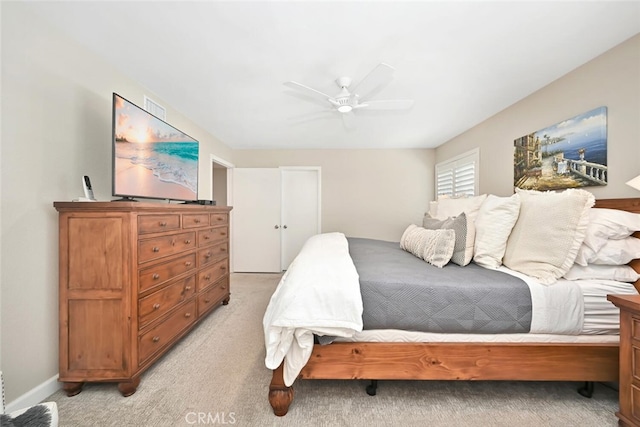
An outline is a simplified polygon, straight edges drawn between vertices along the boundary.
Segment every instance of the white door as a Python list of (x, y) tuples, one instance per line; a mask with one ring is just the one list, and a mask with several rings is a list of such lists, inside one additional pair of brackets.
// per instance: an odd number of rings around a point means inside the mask
[(234, 250), (233, 265), (233, 272), (281, 272), (280, 234), (281, 190), (280, 170), (275, 168), (234, 168), (233, 177), (233, 229), (231, 235)]
[(282, 259), (281, 266), (282, 270), (286, 270), (300, 250), (307, 239), (321, 231), (320, 214), (320, 168), (292, 168), (282, 167), (281, 172), (282, 190), (281, 194), (282, 200), (281, 204), (282, 208), (282, 241)]

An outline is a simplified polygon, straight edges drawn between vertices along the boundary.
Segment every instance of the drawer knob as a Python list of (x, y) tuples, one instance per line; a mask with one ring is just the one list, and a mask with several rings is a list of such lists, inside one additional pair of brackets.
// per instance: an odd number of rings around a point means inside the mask
[(158, 336), (154, 336), (152, 339), (153, 342), (156, 343), (160, 340), (160, 337)]
[(191, 288), (191, 286), (185, 286), (185, 291), (189, 291)]
[(223, 218), (221, 217), (217, 217), (218, 222), (219, 221), (223, 221)]
[(159, 247), (153, 247), (152, 251), (156, 253), (159, 252), (160, 248), (159, 250)]
[(160, 223), (159, 221), (159, 226), (161, 227), (165, 227), (167, 226), (167, 222), (161, 221)]
[(226, 270), (226, 266), (221, 266), (220, 269), (221, 270), (223, 271)]
[(207, 252), (205, 255), (205, 258), (210, 258), (212, 256), (211, 252)]
[(210, 236), (209, 235), (205, 235), (204, 238), (206, 240), (210, 239)]
[(200, 219), (198, 218), (197, 218), (193, 221), (197, 224), (200, 223)]
[(211, 279), (211, 275), (209, 274), (208, 274), (203, 278), (208, 281), (209, 280)]
[(187, 318), (191, 317), (191, 313), (190, 312), (186, 312), (188, 313), (185, 313), (184, 317)]
[(156, 280), (160, 278), (160, 275), (156, 273), (155, 272), (152, 276), (153, 279)]
[(192, 263), (190, 261), (186, 261), (188, 262), (185, 262), (185, 266), (189, 267), (189, 265), (190, 267)]
[(222, 290), (226, 290), (226, 285), (225, 287), (224, 285), (220, 287)]
[(210, 301), (210, 299), (205, 299), (205, 301), (204, 299), (205, 303), (209, 303)]
[(153, 305), (153, 309), (156, 310), (158, 310), (160, 308), (160, 304), (158, 303), (157, 303)]
[(191, 242), (190, 238), (189, 240), (188, 238), (186, 241), (185, 239), (185, 244), (190, 244)]
[(220, 235), (222, 236), (226, 236), (226, 232), (221, 232)]

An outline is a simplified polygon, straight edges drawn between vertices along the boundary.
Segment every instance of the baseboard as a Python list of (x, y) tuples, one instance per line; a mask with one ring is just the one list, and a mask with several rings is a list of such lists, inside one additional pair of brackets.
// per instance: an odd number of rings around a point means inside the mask
[(17, 410), (35, 405), (45, 400), (61, 388), (61, 383), (58, 382), (58, 375), (55, 376), (45, 381), (6, 405), (5, 412), (9, 413)]

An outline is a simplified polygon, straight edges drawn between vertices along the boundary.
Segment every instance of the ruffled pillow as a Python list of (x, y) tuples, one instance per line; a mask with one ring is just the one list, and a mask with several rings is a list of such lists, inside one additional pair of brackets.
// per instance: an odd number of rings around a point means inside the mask
[(596, 203), (593, 194), (584, 190), (571, 189), (560, 192), (543, 192), (515, 189), (521, 200), (519, 216), (508, 239), (503, 264), (507, 267), (535, 278), (542, 284), (552, 284), (572, 267), (584, 238), (589, 220), (589, 209)]

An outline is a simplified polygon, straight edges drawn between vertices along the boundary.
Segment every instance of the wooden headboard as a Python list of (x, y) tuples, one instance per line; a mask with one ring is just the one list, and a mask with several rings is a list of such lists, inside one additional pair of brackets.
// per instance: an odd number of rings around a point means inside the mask
[[(606, 208), (623, 210), (636, 213), (640, 213), (640, 198), (631, 198), (627, 199), (606, 199), (596, 200), (595, 208)], [(640, 273), (640, 259), (634, 259), (629, 264), (636, 271)], [(640, 293), (640, 279), (633, 284)], [(640, 232), (636, 232), (634, 236), (640, 239)]]

